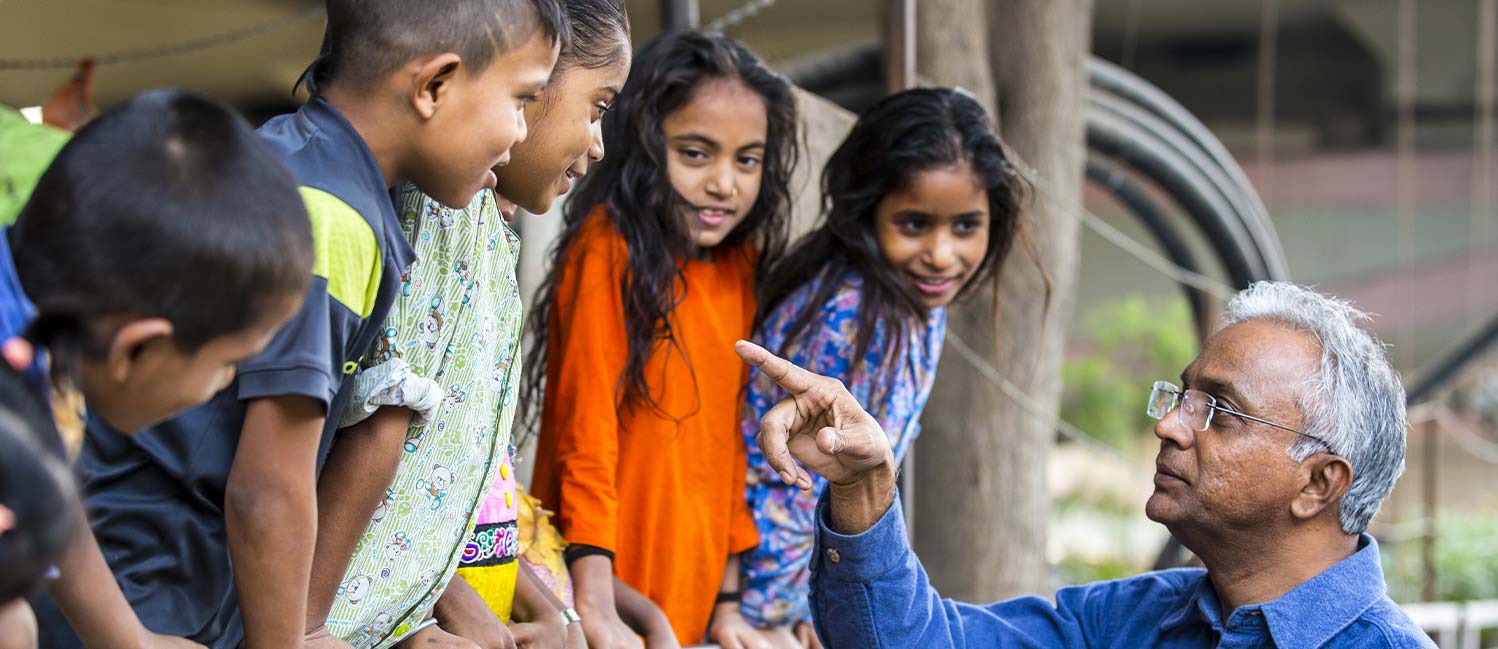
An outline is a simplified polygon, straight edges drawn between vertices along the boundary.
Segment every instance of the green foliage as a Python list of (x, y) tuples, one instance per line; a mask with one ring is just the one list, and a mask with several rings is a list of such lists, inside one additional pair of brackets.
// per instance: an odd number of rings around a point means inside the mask
[[(1443, 513), (1439, 519), (1435, 548), (1437, 601), (1457, 601), (1498, 599), (1498, 517), (1490, 511), (1479, 513)], [(1421, 600), (1424, 577), (1422, 558), (1422, 537), (1416, 536), (1398, 543), (1383, 543), (1380, 547), (1391, 598), (1403, 602)]]
[(1061, 583), (1069, 585), (1084, 584), (1100, 581), (1122, 579), (1140, 574), (1140, 568), (1123, 559), (1113, 557), (1092, 561), (1074, 557), (1064, 557), (1056, 567)]
[(1176, 383), (1178, 374), (1195, 356), (1199, 343), (1193, 329), (1190, 309), (1184, 298), (1148, 298), (1128, 296), (1094, 305), (1086, 313), (1072, 343), (1074, 351), (1064, 365), (1062, 375), (1065, 388), (1061, 412), (1063, 418), (1107, 444), (1127, 449), (1147, 436), (1153, 425), (1144, 408), (1150, 386), (1156, 380), (1165, 379)]

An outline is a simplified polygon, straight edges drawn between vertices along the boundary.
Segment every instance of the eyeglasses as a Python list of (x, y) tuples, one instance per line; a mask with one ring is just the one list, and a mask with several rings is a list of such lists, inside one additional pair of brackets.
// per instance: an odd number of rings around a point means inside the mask
[(1166, 381), (1156, 381), (1153, 385), (1146, 413), (1153, 418), (1161, 420), (1179, 405), (1178, 417), (1181, 424), (1195, 431), (1206, 431), (1216, 411), (1220, 411), (1249, 420), (1298, 434), (1318, 442), (1330, 452), (1330, 447), (1325, 441), (1296, 429), (1281, 425), (1218, 405), (1214, 396), (1198, 390), (1182, 390), (1173, 384)]

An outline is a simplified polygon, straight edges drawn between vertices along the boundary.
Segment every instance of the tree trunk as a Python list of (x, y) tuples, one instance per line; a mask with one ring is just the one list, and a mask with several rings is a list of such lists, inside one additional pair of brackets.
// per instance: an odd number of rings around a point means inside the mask
[[(1018, 244), (1002, 269), (997, 301), (991, 294), (951, 310), (949, 328), (1048, 413), (1058, 412), (1063, 345), (1073, 306), (1079, 226), (1070, 205), (1080, 197), (1085, 152), (1082, 109), (1086, 87), (1085, 61), (1090, 47), (1091, 0), (923, 0), (917, 63), (924, 79), (971, 89), (999, 114), (1003, 136), (1022, 161), (1044, 179), (1030, 200), (1030, 233), (1053, 288), (1048, 304), (1043, 276)], [(1046, 554), (1046, 531), (1050, 508), (1046, 463), (1055, 431), (1000, 392), (948, 344), (915, 457), (915, 545), (935, 583), (946, 596), (968, 601), (984, 601), (1052, 590)]]

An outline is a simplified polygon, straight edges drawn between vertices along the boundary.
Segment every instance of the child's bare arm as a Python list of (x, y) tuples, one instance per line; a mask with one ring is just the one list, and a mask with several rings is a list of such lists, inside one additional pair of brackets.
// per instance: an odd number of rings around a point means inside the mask
[(59, 579), (47, 583), (47, 591), (85, 647), (153, 648), (157, 647), (202, 648), (198, 644), (186, 640), (153, 634), (144, 627), (122, 593), (85, 518), (80, 512), (75, 533), (58, 564)]
[(614, 596), (619, 616), (633, 631), (646, 638), (648, 649), (673, 649), (679, 646), (669, 620), (657, 605), (623, 581), (614, 577)]
[(285, 649), (302, 646), (308, 586), (317, 521), (315, 485), (315, 462), (324, 421), (323, 405), (308, 397), (284, 396), (252, 400), (247, 404), (243, 429), (226, 485), (225, 512), (229, 546), (244, 625), (246, 649)]
[(386, 488), (390, 486), (398, 466), (403, 446), (412, 418), (412, 410), (401, 407), (388, 406), (380, 408), (366, 420), (341, 431), (329, 454), (317, 483), (317, 539), (312, 561), (307, 610), (307, 632), (323, 627), (332, 607), (338, 588), (353, 552)]
[(524, 649), (533, 648), (562, 649), (566, 644), (571, 629), (560, 613), (567, 608), (533, 572), (525, 561), (518, 561), (516, 588), (512, 608), (512, 621), (510, 627), (516, 639), (517, 647)]

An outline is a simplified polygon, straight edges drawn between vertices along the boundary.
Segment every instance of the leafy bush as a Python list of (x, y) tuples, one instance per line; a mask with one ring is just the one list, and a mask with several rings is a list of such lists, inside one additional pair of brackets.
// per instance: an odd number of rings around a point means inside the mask
[(1153, 381), (1163, 379), (1178, 382), (1177, 375), (1194, 358), (1199, 348), (1188, 303), (1181, 297), (1167, 298), (1130, 296), (1097, 304), (1086, 311), (1078, 330), (1072, 339), (1072, 350), (1062, 370), (1064, 390), (1061, 412), (1063, 418), (1106, 444), (1127, 449), (1148, 435), (1154, 423), (1144, 412), (1148, 392)]

